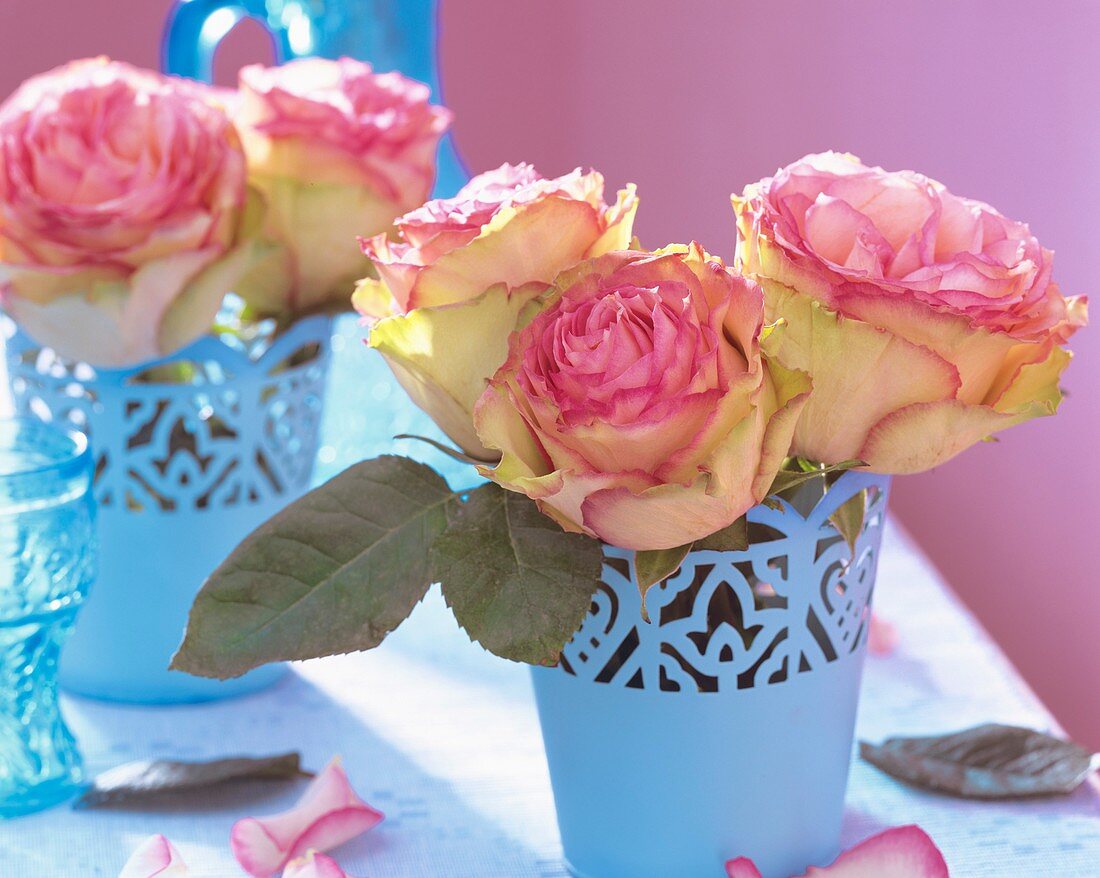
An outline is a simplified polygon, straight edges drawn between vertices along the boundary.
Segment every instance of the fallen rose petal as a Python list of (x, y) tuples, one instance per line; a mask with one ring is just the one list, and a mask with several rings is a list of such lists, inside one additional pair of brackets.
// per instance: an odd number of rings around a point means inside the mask
[(162, 835), (156, 834), (145, 840), (133, 853), (119, 874), (119, 878), (179, 878), (189, 874), (187, 867), (171, 842)]
[(233, 826), (230, 843), (234, 855), (245, 871), (256, 878), (269, 878), (311, 849), (329, 850), (372, 828), (382, 820), (384, 815), (360, 799), (352, 789), (338, 759), (334, 759), (309, 785), (298, 804), (293, 808), (280, 814), (261, 818), (244, 818)]
[[(828, 867), (810, 867), (807, 872), (797, 878), (918, 878), (949, 878), (948, 868), (942, 854), (928, 835), (914, 824), (886, 830), (864, 841), (843, 853)], [(726, 863), (727, 878), (761, 878), (761, 874), (752, 861), (743, 856)]]
[(281, 878), (347, 878), (346, 874), (334, 859), (311, 849), (305, 857), (295, 860), (288, 864)]
[(726, 869), (728, 878), (762, 878), (761, 874), (752, 861), (744, 856), (739, 858), (726, 862)]
[(897, 647), (899, 639), (897, 629), (892, 623), (881, 618), (877, 613), (872, 613), (869, 631), (868, 648), (872, 655), (881, 656), (888, 656), (893, 654)]

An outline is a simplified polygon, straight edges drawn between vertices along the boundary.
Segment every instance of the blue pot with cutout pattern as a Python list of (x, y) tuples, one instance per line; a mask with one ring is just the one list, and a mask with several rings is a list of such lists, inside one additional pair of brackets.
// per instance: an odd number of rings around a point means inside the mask
[[(739, 552), (691, 551), (676, 573), (647, 592), (650, 623), (643, 621), (631, 553), (607, 546), (603, 577), (588, 617), (554, 668), (531, 668), (566, 861), (576, 878), (715, 878), (732, 857), (751, 856), (766, 878), (788, 878), (837, 857), (874, 581), (886, 511), (889, 477), (847, 471), (824, 492), (750, 510), (750, 548)], [(864, 502), (864, 523), (853, 550), (829, 519), (847, 501)]]

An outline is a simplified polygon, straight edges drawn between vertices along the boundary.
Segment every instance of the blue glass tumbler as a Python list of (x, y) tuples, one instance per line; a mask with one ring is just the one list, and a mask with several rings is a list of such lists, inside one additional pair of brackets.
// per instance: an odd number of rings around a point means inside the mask
[(82, 762), (76, 744), (60, 713), (57, 680), (58, 660), (94, 573), (95, 546), (92, 457), (83, 434), (69, 433), (34, 419), (0, 420), (0, 818), (35, 812), (69, 799), (82, 783)]

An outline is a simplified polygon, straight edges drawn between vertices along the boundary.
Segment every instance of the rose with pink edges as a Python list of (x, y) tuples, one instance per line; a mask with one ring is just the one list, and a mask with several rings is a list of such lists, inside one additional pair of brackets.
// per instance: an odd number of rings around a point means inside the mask
[(357, 236), (385, 233), (397, 217), (426, 201), (435, 179), (437, 145), (452, 121), (450, 111), (430, 103), (430, 87), (395, 72), (377, 73), (369, 64), (349, 58), (335, 59), (305, 58), (274, 67), (250, 64), (239, 72), (239, 100), (234, 114), (249, 162), (249, 179), (268, 200), (266, 235), (277, 245), (266, 264), (247, 279), (240, 291), (243, 297), (264, 310), (300, 312), (334, 301), (347, 302), (356, 281), (368, 273), (371, 266), (358, 247)]
[(506, 358), (509, 335), (520, 322), (525, 309), (559, 273), (584, 259), (629, 246), (637, 203), (632, 185), (622, 189), (611, 206), (604, 201), (604, 179), (599, 173), (578, 171), (548, 180), (529, 165), (505, 165), (472, 179), (454, 199), (434, 200), (398, 219), (396, 237), (378, 235), (362, 244), (379, 277), (361, 282), (352, 302), (371, 323), (370, 345), (380, 351), (408, 395), (467, 453), (486, 461), (494, 456), (478, 439), (472, 424), (473, 407), (489, 379)]
[[(796, 878), (949, 878), (949, 872), (943, 856), (929, 836), (917, 826), (911, 825), (889, 829), (870, 838), (843, 853), (829, 867), (810, 867), (806, 873)], [(726, 863), (727, 878), (762, 878), (761, 873), (750, 859), (741, 857)]]
[(793, 452), (827, 464), (858, 458), (880, 473), (911, 473), (934, 467), (993, 433), (1035, 417), (1054, 414), (1062, 398), (1058, 382), (1072, 355), (1062, 345), (1087, 319), (1085, 298), (1064, 298), (1052, 278), (1053, 253), (1042, 246), (1025, 224), (1006, 218), (986, 204), (954, 195), (938, 182), (910, 171), (892, 172), (864, 165), (848, 154), (810, 155), (750, 187), (733, 200), (738, 222), (738, 264), (765, 289), (769, 319), (786, 319), (790, 331), (776, 337), (772, 353), (788, 366), (810, 372), (816, 388), (795, 433)]
[(479, 470), (505, 489), (525, 494), (566, 531), (582, 532), (624, 549), (649, 550), (679, 547), (726, 527), (765, 497), (787, 453), (794, 425), (811, 387), (806, 375), (767, 361), (761, 354), (761, 336), (776, 330), (763, 325), (763, 296), (760, 288), (693, 244), (655, 251), (620, 251), (581, 263), (560, 275), (539, 303), (542, 310), (511, 340), (509, 355), (476, 405), (474, 425), (484, 445), (502, 454), (499, 464)]
[(434, 200), (400, 217), (396, 223), (397, 239), (381, 234), (362, 242), (382, 281), (364, 285), (356, 294), (355, 305), (365, 316), (376, 318), (467, 301), (499, 283), (512, 289), (532, 282), (550, 282), (556, 274), (585, 257), (624, 247), (629, 243), (637, 202), (632, 186), (620, 191), (615, 205), (604, 202), (604, 179), (598, 172), (576, 170), (561, 177), (546, 179), (530, 164), (506, 165), (472, 178), (454, 198)]
[(252, 878), (269, 878), (312, 849), (323, 851), (336, 847), (371, 829), (383, 820), (384, 815), (364, 802), (352, 789), (339, 760), (333, 760), (311, 782), (297, 805), (288, 811), (268, 817), (242, 819), (233, 826), (230, 841), (232, 852), (242, 867)]
[(251, 264), (250, 227), (255, 212), (246, 210), (245, 160), (238, 137), (212, 88), (101, 58), (73, 62), (26, 81), (0, 108), (0, 303), (34, 339), (66, 356), (101, 366), (127, 366), (170, 354), (208, 330), (224, 298)]

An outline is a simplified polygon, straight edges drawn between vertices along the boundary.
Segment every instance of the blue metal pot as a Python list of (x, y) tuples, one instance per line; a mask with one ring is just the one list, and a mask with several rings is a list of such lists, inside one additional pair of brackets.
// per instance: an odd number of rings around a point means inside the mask
[[(644, 623), (629, 552), (606, 547), (604, 576), (589, 616), (555, 668), (531, 669), (566, 859), (577, 878), (715, 878), (728, 858), (752, 856), (766, 878), (786, 878), (831, 861), (837, 854), (873, 589), (890, 478), (849, 471), (816, 502), (805, 494), (778, 510), (761, 506), (750, 511), (752, 545), (744, 552), (691, 551), (678, 572), (649, 591), (646, 602), (653, 622)], [(867, 509), (854, 554), (828, 518), (841, 504), (864, 490)]]
[(255, 358), (213, 336), (204, 337), (171, 357), (129, 369), (99, 369), (65, 359), (38, 345), (8, 322), (8, 372), (16, 411), (74, 427), (88, 435), (95, 460), (95, 495), (98, 505), (99, 573), (61, 660), (61, 687), (84, 696), (146, 704), (200, 701), (244, 694), (271, 684), (285, 672), (283, 665), (266, 666), (234, 680), (219, 682), (167, 670), (181, 640), (192, 601), (203, 581), (247, 534), (309, 488), (316, 455), (332, 333), (332, 317), (318, 315), (299, 320)]

